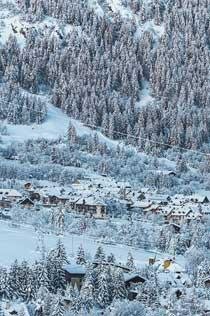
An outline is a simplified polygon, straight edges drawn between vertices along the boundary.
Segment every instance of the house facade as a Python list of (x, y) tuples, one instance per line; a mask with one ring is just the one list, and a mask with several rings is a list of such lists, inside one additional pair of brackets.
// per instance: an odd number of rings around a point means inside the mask
[(79, 213), (85, 214), (89, 214), (92, 217), (100, 219), (103, 219), (107, 217), (107, 212), (106, 205), (103, 201), (95, 199), (94, 197), (88, 197), (86, 198), (82, 198), (78, 200), (75, 204), (75, 211)]

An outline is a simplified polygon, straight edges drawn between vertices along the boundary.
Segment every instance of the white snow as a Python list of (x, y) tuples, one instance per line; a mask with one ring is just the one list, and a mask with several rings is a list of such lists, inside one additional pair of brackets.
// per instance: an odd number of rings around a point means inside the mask
[(136, 23), (137, 29), (135, 36), (137, 39), (141, 37), (144, 32), (149, 31), (153, 36), (153, 38), (156, 42), (164, 33), (165, 29), (163, 24), (159, 25), (155, 24), (154, 20), (151, 20), (144, 23), (142, 23), (138, 14), (133, 13), (129, 6), (127, 7), (123, 5), (121, 0), (107, 0), (107, 2), (112, 11), (121, 15), (122, 18), (126, 19), (126, 18), (131, 20)]
[(163, 36), (164, 32), (164, 25), (156, 25), (153, 20), (149, 21), (148, 21), (143, 24), (140, 24), (137, 29), (135, 36), (136, 38), (140, 38), (144, 32), (148, 31), (152, 33), (154, 40), (156, 40), (160, 37)]
[(16, 37), (18, 43), (20, 47), (24, 47), (25, 43), (25, 37), (27, 37), (27, 33), (31, 27), (35, 29), (41, 34), (48, 32), (50, 36), (57, 36), (62, 35), (60, 36), (66, 35), (72, 31), (76, 31), (80, 36), (81, 32), (81, 27), (66, 24), (62, 24), (60, 21), (55, 18), (51, 17), (45, 17), (42, 22), (34, 22), (29, 23), (24, 20), (18, 7), (15, 1), (10, 0), (6, 1), (0, 0), (0, 44), (4, 44), (8, 39), (11, 34)]
[(145, 81), (143, 83), (143, 87), (141, 91), (140, 92), (140, 101), (136, 103), (136, 107), (139, 108), (146, 106), (154, 101), (154, 97), (151, 96), (151, 92), (150, 90), (149, 83)]
[(69, 123), (69, 118), (59, 109), (53, 106), (48, 104), (48, 113), (46, 121), (40, 125), (36, 124), (30, 125), (22, 125), (4, 124), (7, 128), (9, 135), (3, 136), (2, 137), (3, 142), (11, 143), (12, 142), (21, 142), (30, 139), (46, 138), (47, 139), (56, 139), (66, 134)]
[[(6, 222), (0, 221), (0, 250), (1, 256), (0, 265), (7, 266), (11, 264), (16, 258), (20, 261), (25, 259), (32, 263), (35, 260), (40, 258), (40, 254), (37, 248), (40, 233), (35, 232), (32, 227), (28, 226), (14, 227)], [(60, 236), (45, 234), (44, 237), (44, 241), (49, 250), (56, 246), (57, 241), (60, 237), (66, 248), (68, 255), (75, 256), (79, 246), (82, 245), (86, 252), (87, 252), (93, 257), (95, 254), (96, 250), (100, 244), (95, 239), (82, 235), (69, 234), (64, 236)], [(161, 260), (168, 257), (165, 255), (158, 254), (142, 249), (119, 244), (113, 245), (103, 244), (102, 246), (106, 254), (114, 253), (118, 262), (125, 263), (129, 251), (134, 254), (135, 264), (140, 267), (148, 263), (150, 257), (155, 257)], [(183, 260), (181, 256), (178, 261)]]
[(89, 7), (94, 10), (94, 11), (98, 16), (102, 17), (104, 14), (104, 12), (100, 5), (98, 4), (97, 0), (89, 0)]
[[(116, 146), (120, 142), (111, 140), (100, 132), (92, 129), (84, 125), (84, 124), (77, 120), (69, 118), (62, 110), (56, 107), (49, 103), (46, 103), (48, 109), (46, 121), (41, 124), (25, 125), (19, 125), (9, 124), (4, 121), (3, 125), (7, 127), (8, 135), (1, 136), (3, 143), (3, 145), (14, 142), (21, 142), (25, 141), (29, 139), (36, 139), (43, 138), (52, 140), (57, 139), (66, 135), (67, 135), (67, 132), (70, 120), (74, 126), (76, 130), (77, 135), (81, 137), (85, 135), (94, 135), (96, 132), (100, 141), (105, 143), (110, 146)], [(43, 99), (47, 99), (43, 97)]]
[(129, 8), (122, 5), (121, 0), (107, 0), (107, 2), (109, 5), (112, 11), (116, 13), (119, 13), (122, 17), (131, 19), (135, 16), (134, 15)]

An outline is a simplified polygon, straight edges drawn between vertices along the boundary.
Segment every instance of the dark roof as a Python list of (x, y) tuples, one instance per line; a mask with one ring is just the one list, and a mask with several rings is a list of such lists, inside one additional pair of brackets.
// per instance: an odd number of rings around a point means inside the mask
[(26, 198), (22, 200), (18, 203), (21, 204), (31, 203), (29, 204), (34, 205), (34, 203), (30, 198)]
[(134, 281), (135, 282), (145, 282), (146, 280), (147, 279), (143, 277), (136, 273), (124, 273), (124, 278), (126, 283)]

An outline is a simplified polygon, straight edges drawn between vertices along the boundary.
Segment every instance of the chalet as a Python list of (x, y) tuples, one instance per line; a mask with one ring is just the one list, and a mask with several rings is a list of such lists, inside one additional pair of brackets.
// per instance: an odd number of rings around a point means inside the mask
[(160, 262), (156, 262), (155, 264), (157, 268), (159, 282), (162, 283), (166, 283), (170, 286), (174, 287), (178, 289), (182, 289), (183, 285), (187, 287), (188, 287), (192, 286), (192, 282), (187, 273), (186, 274), (186, 270), (172, 259), (167, 259)]
[(189, 222), (192, 220), (199, 220), (202, 218), (202, 214), (197, 210), (193, 209), (189, 207), (181, 207), (179, 208), (175, 208), (171, 210), (170, 211), (166, 216), (166, 219), (168, 223), (172, 223), (181, 224), (185, 222)]
[(148, 207), (143, 209), (145, 215), (154, 214), (159, 214), (161, 208), (160, 205), (156, 204), (152, 203), (154, 204), (152, 204)]
[[(72, 264), (64, 265), (65, 277), (67, 283), (71, 283), (73, 287), (76, 285), (79, 290), (80, 290), (86, 273), (86, 267), (82, 265), (77, 264), (73, 265)], [(130, 288), (132, 284), (137, 284), (145, 282), (145, 279), (137, 274), (132, 274), (130, 273), (130, 269), (128, 267), (122, 266), (119, 264), (104, 262), (105, 263), (101, 263), (105, 266), (110, 266), (114, 268), (120, 269), (123, 273), (125, 281), (125, 284), (128, 289)], [(96, 261), (92, 264), (96, 267), (100, 264), (102, 264)]]
[(136, 290), (136, 286), (145, 282), (146, 282), (146, 279), (138, 274), (136, 273), (124, 273), (124, 275), (125, 285), (128, 291), (128, 299), (130, 300), (134, 300), (138, 294), (138, 291)]
[(3, 198), (4, 198), (12, 202), (14, 202), (21, 199), (22, 198), (22, 194), (16, 190), (14, 189), (0, 189), (0, 199)]
[(49, 206), (49, 207), (53, 206), (57, 206), (59, 204), (66, 204), (69, 202), (70, 198), (69, 194), (64, 194), (65, 191), (64, 188), (56, 187), (51, 187), (47, 188), (44, 188), (40, 190), (37, 192), (40, 196), (40, 198), (44, 206)]
[(75, 205), (77, 201), (81, 198), (81, 196), (73, 195), (72, 194), (69, 198), (68, 205), (70, 208), (70, 209), (74, 210), (75, 209)]
[(101, 219), (106, 218), (107, 214), (106, 205), (102, 200), (94, 198), (93, 196), (90, 196), (86, 198), (80, 198), (75, 204), (75, 211), (79, 213), (85, 214), (89, 214), (90, 216)]
[(210, 202), (209, 198), (205, 195), (195, 194), (190, 197), (191, 201), (195, 203), (206, 204)]
[(150, 201), (156, 204), (161, 205), (169, 205), (167, 204), (171, 201), (171, 197), (167, 195), (161, 194), (153, 194), (155, 195), (151, 195), (149, 199), (149, 201)]
[(24, 208), (30, 208), (34, 207), (35, 204), (34, 203), (31, 199), (27, 197), (27, 198), (24, 199), (19, 202), (19, 205)]
[(131, 209), (134, 210), (142, 211), (143, 212), (147, 212), (147, 208), (148, 210), (152, 205), (152, 203), (147, 201), (143, 202), (144, 201), (137, 201), (131, 205)]
[(69, 201), (68, 199), (63, 197), (63, 198), (55, 196), (51, 196), (47, 197), (43, 197), (42, 200), (43, 206), (46, 207), (50, 208), (51, 207), (55, 207), (62, 204), (65, 205), (67, 205)]
[(67, 283), (71, 283), (74, 288), (75, 284), (79, 290), (81, 289), (82, 283), (84, 279), (86, 273), (86, 269), (84, 266), (80, 265), (66, 265), (64, 268), (65, 274), (65, 278)]
[(143, 283), (147, 280), (145, 278), (136, 273), (124, 273), (124, 278), (126, 287), (129, 288), (134, 284), (138, 284)]

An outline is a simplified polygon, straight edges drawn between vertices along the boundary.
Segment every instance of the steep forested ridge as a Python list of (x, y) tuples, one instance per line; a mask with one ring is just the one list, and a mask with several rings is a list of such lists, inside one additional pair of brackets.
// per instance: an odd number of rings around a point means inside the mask
[[(41, 92), (47, 93), (53, 104), (61, 108), (70, 116), (90, 125), (101, 126), (105, 134), (112, 138), (122, 137), (119, 133), (128, 133), (127, 141), (143, 149), (152, 150), (160, 145), (154, 142), (183, 146), (189, 148), (198, 148), (209, 141), (210, 127), (210, 110), (208, 87), (209, 39), (208, 0), (184, 0), (122, 1), (122, 7), (129, 13), (127, 17), (113, 11), (109, 1), (98, 1), (103, 14), (97, 14), (88, 1), (48, 1), (21, 1), (17, 4), (24, 12), (24, 19), (31, 23), (49, 18), (56, 19), (61, 26), (61, 31), (54, 32), (46, 27), (44, 32), (31, 27), (27, 33), (25, 46), (21, 49), (12, 35), (8, 41), (0, 50), (0, 80), (8, 87), (13, 86), (17, 92), (21, 89), (37, 94)], [(15, 111), (14, 117), (26, 109), (38, 107), (42, 113), (38, 123), (45, 118), (45, 107), (35, 98), (31, 105), (24, 98), (18, 97), (21, 111)], [(154, 101), (141, 107), (137, 106), (142, 97), (141, 92), (146, 82), (150, 82), (150, 90)], [(10, 113), (4, 112), (4, 105), (1, 105), (1, 116), (15, 123), (34, 122), (32, 118), (12, 119)], [(154, 34), (154, 29), (143, 27), (152, 21), (156, 27), (161, 25), (164, 29), (164, 35), (159, 39)], [(67, 35), (62, 31), (62, 26), (68, 24), (73, 29)], [(131, 138), (130, 135), (134, 135), (136, 139)]]

